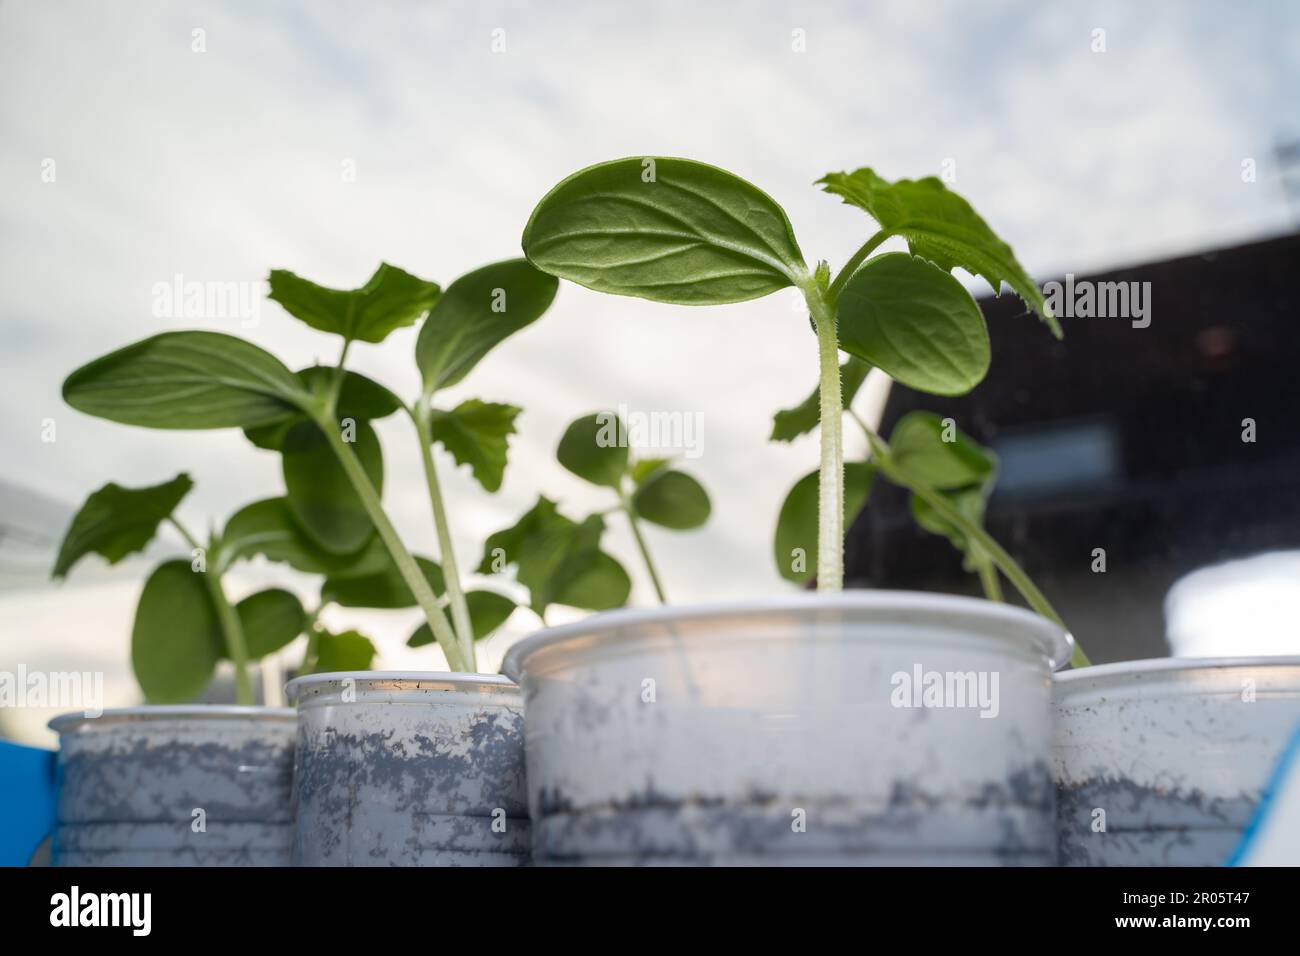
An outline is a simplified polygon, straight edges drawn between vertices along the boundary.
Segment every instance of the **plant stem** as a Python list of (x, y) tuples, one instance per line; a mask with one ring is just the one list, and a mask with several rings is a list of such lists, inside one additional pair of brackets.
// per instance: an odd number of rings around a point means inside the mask
[(349, 337), (344, 341), (334, 375), (330, 383), (329, 402), (329, 413), (334, 417), (337, 407), (337, 403), (341, 390), (344, 377), (344, 369), (352, 341)]
[(839, 294), (852, 276), (871, 253), (886, 240), (890, 237), (890, 233), (882, 229), (875, 234), (854, 253), (839, 272), (827, 291), (827, 297), (832, 305), (838, 301)]
[(428, 396), (422, 396), (412, 414), (421, 448), (421, 454), (438, 541), (444, 579), (448, 595), (453, 624), (460, 644), (461, 653), (468, 670), (476, 670), (476, 665), (473, 629), (454, 551), (449, 525), (437, 475), (436, 464), (432, 453), (431, 408)]
[(325, 608), (325, 604), (320, 604), (311, 612), (307, 616), (303, 626), (312, 634), (319, 633), (316, 629), (319, 619)]
[[(1036, 612), (1064, 629), (1064, 623), (1047, 599), (1013, 558), (978, 524), (972, 521), (951, 504), (946, 497), (927, 484), (907, 474), (895, 466), (888, 444), (864, 423), (861, 423), (879, 466), (889, 479), (907, 488), (927, 503), (942, 517), (965, 534), (969, 540), (982, 549)], [(1070, 664), (1075, 667), (1089, 666), (1090, 662), (1080, 646), (1075, 642)]]
[(299, 676), (304, 676), (314, 672), (319, 654), (319, 648), (320, 632), (315, 626), (311, 626), (308, 631), (308, 642), (304, 654), (302, 664), (299, 669)]
[(1002, 603), (1004, 599), (996, 568), (988, 557), (981, 552), (976, 557), (976, 563), (981, 584), (987, 599), (994, 602)]
[(455, 671), (465, 671), (465, 666), (456, 637), (427, 580), (416, 562), (403, 543), (384, 511), (379, 496), (351, 446), (343, 440), (336, 425), (328, 416), (321, 414), (316, 420), (330, 444), (399, 571), (423, 612), (434, 636), (446, 656), (449, 668)]
[[(220, 574), (215, 567), (205, 564), (203, 578), (216, 612), (224, 643), (235, 669), (236, 703), (247, 706), (255, 704), (248, 668), (247, 646), (239, 618), (224, 592)], [(168, 519), (194, 550), (206, 551), (206, 559), (216, 561), (218, 548), (212, 547), (204, 549), (180, 522), (173, 516)]]
[(659, 602), (662, 606), (669, 603), (663, 586), (652, 559), (647, 545), (645, 541), (637, 518), (629, 500), (624, 497), (622, 509), (627, 516), (634, 538), (644, 562)]
[(319, 618), (324, 609), (324, 604), (318, 604), (314, 611), (308, 613), (304, 622), (304, 632), (307, 637), (307, 644), (298, 671), (298, 676), (304, 676), (314, 672), (316, 660), (319, 654), (319, 644), (321, 633), (319, 625)]
[(243, 705), (252, 705), (254, 701), (248, 669), (248, 656), (242, 626), (237, 613), (226, 597), (220, 576), (206, 571), (204, 576), (220, 621), (228, 652), (235, 667), (236, 681), (236, 702)]
[(819, 520), (817, 586), (820, 591), (839, 592), (843, 586), (844, 489), (843, 478), (842, 416), (843, 412), (838, 342), (834, 305), (812, 277), (801, 287), (813, 319), (818, 339), (820, 414)]

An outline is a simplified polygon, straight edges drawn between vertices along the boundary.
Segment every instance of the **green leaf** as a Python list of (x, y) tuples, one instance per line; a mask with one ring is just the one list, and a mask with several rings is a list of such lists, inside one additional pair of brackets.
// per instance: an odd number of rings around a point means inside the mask
[(471, 622), (471, 629), (475, 640), (483, 640), (504, 625), (516, 608), (515, 602), (507, 596), (488, 590), (471, 590), (465, 596)]
[(473, 474), (486, 491), (493, 492), (500, 489), (507, 460), (508, 436), (516, 432), (515, 419), (523, 410), (516, 406), (468, 399), (449, 411), (432, 409), (430, 423), (432, 438), (453, 455), (458, 464), (470, 466)]
[(582, 571), (564, 584), (556, 595), (555, 603), (567, 606), (596, 611), (618, 608), (625, 605), (631, 593), (631, 580), (626, 571), (616, 559), (603, 551), (597, 553)]
[[(398, 609), (416, 606), (417, 601), (397, 566), (391, 560), (382, 572), (362, 576), (348, 575), (328, 578), (323, 582), (321, 592), (322, 603), (333, 602), (345, 607), (387, 609)], [(427, 558), (416, 556), (415, 559), (435, 595), (441, 595), (445, 590), (444, 576), (438, 564)]]
[[(911, 512), (918, 525), (929, 532), (946, 537), (953, 546), (963, 554), (963, 568), (970, 573), (978, 572), (982, 563), (988, 564), (991, 560), (983, 548), (960, 528), (941, 515), (927, 502), (913, 494), (910, 500)], [(938, 493), (948, 500), (949, 504), (977, 526), (983, 526), (987, 501), (992, 485), (987, 484)]]
[[(963, 552), (969, 552), (971, 544), (965, 532), (947, 520), (922, 498), (912, 494), (910, 502), (911, 512), (918, 525), (931, 533), (947, 537), (954, 547)], [(975, 524), (982, 527), (987, 499), (984, 486), (971, 486), (962, 489), (940, 492), (952, 506)]]
[(412, 325), (437, 302), (440, 290), (436, 283), (424, 281), (396, 267), (383, 263), (363, 287), (345, 291), (323, 287), (285, 270), (273, 270), (270, 275), (270, 298), (278, 303), (290, 314), (318, 330), (339, 335), (349, 340), (379, 343), (397, 328)]
[[(297, 424), (286, 434), (282, 451), (282, 464), (288, 504), (298, 524), (316, 545), (336, 555), (354, 554), (364, 546), (374, 531), (373, 523), (325, 435), (314, 422), (305, 421)], [(355, 422), (352, 446), (376, 491), (382, 492), (384, 472), (382, 452), (376, 432), (366, 421)]]
[(304, 421), (311, 420), (305, 415), (297, 415), (272, 424), (250, 427), (243, 429), (245, 436), (254, 446), (266, 450), (278, 452), (282, 450), (285, 436), (296, 425)]
[(989, 340), (983, 317), (973, 298), (951, 275), (924, 259), (902, 253), (890, 253), (872, 259), (851, 278), (841, 293), (837, 311), (840, 348), (879, 368), (903, 384), (922, 391), (947, 396), (966, 394), (985, 377), (990, 363)]
[[(471, 629), (475, 640), (485, 639), (501, 627), (508, 619), (516, 608), (515, 602), (508, 597), (497, 592), (485, 590), (473, 590), (466, 593), (465, 597), (470, 619)], [(434, 643), (432, 632), (427, 622), (420, 625), (407, 641), (408, 647), (418, 647)]]
[[(349, 370), (344, 370), (336, 407), (336, 414), (339, 419), (350, 418), (370, 421), (384, 418), (398, 411), (402, 406), (401, 400), (385, 386), (359, 373)], [(313, 395), (324, 395), (332, 388), (337, 369), (333, 367), (320, 365), (304, 368), (296, 374)]]
[[(940, 416), (924, 411), (914, 411), (901, 418), (894, 427), (889, 441), (891, 456), (897, 468), (938, 490), (952, 489), (993, 480), (996, 469), (996, 459), (991, 452), (954, 427), (949, 432)], [(946, 433), (952, 437), (950, 441), (945, 440)]]
[(64, 578), (79, 559), (90, 553), (97, 553), (113, 565), (131, 553), (143, 550), (154, 537), (161, 522), (169, 517), (194, 485), (188, 474), (182, 473), (172, 480), (153, 486), (131, 489), (110, 483), (91, 494), (75, 516), (62, 542), (52, 573), (53, 578)]
[[(402, 401), (384, 386), (356, 372), (345, 369), (336, 406), (336, 416), (340, 421), (348, 419), (369, 421), (386, 417), (402, 407)], [(274, 451), (282, 450), (285, 436), (296, 424), (310, 419), (304, 412), (279, 422), (244, 429), (246, 437), (257, 447)], [(311, 366), (296, 373), (306, 390), (313, 396), (321, 397), (331, 388), (337, 369), (325, 366)]]
[(630, 475), (635, 486), (639, 488), (651, 478), (670, 464), (672, 460), (668, 458), (648, 458), (635, 461), (630, 470)]
[[(820, 422), (820, 391), (816, 388), (798, 405), (775, 413), (769, 440), (787, 442), (816, 428)], [(855, 356), (850, 356), (841, 364), (840, 371), (843, 408), (848, 409), (865, 380), (871, 366)]]
[[(927, 485), (946, 498), (949, 504), (977, 526), (982, 526), (987, 501), (992, 492), (997, 476), (997, 460), (994, 454), (954, 427), (949, 431), (938, 416), (928, 412), (918, 411), (904, 416), (894, 427), (890, 440), (890, 455), (895, 469), (907, 477)], [(910, 506), (913, 517), (922, 528), (932, 533), (944, 536), (965, 555), (964, 566), (974, 572), (984, 553), (962, 530), (940, 514), (924, 499), (912, 494)]]
[(567, 470), (591, 483), (620, 489), (622, 479), (628, 468), (628, 452), (625, 429), (619, 417), (609, 412), (600, 412), (577, 419), (569, 425), (557, 448), (557, 459)]
[(299, 600), (294, 594), (282, 589), (272, 588), (255, 593), (241, 600), (235, 608), (240, 620), (244, 636), (249, 660), (255, 661), (288, 645), (301, 634), (306, 623), (306, 614)]
[[(778, 571), (784, 579), (803, 585), (815, 578), (818, 558), (818, 536), (819, 472), (814, 470), (797, 481), (788, 494), (780, 510), (774, 540), (774, 556)], [(844, 527), (849, 529), (866, 502), (876, 470), (872, 463), (848, 462), (844, 466)]]
[(333, 554), (316, 545), (294, 520), (286, 498), (280, 497), (253, 502), (238, 511), (230, 519), (221, 537), (221, 566), (225, 567), (237, 560), (248, 559), (260, 554), (272, 561), (284, 563), (302, 573), (343, 576), (377, 573), (388, 566), (390, 559), (385, 548), (377, 535), (371, 537), (358, 552), (341, 555)]
[(427, 622), (419, 625), (407, 640), (407, 647), (416, 648), (432, 644), (435, 640), (430, 627)]
[(193, 571), (187, 560), (172, 560), (159, 565), (146, 581), (137, 606), (132, 636), (132, 665), (137, 680), (150, 703), (161, 704), (186, 703), (198, 696), (209, 683), (225, 650), (217, 616), (201, 573)]
[(70, 406), (86, 413), (120, 423), (164, 429), (201, 429), (260, 426), (293, 416), (309, 398), (298, 379), (278, 359), (258, 347), (229, 335), (211, 332), (189, 331), (162, 333), (110, 353), (74, 371), (63, 383), (63, 397)]
[(339, 673), (371, 670), (377, 652), (371, 640), (354, 630), (350, 630), (337, 634), (322, 630), (316, 634), (317, 653), (311, 673)]
[(416, 359), (427, 393), (456, 384), (493, 348), (505, 339), (535, 321), (548, 309), (556, 294), (558, 282), (554, 277), (538, 270), (524, 259), (514, 259), (489, 265), (469, 273), (453, 282), (432, 310), (421, 329), (416, 348)]
[(701, 305), (740, 302), (760, 297), (807, 279), (807, 269), (785, 212), (772, 198), (751, 184), (719, 168), (686, 159), (631, 157), (592, 166), (568, 177), (551, 190), (535, 208), (522, 236), (525, 255), (541, 270), (598, 291), (678, 304)]
[(639, 487), (633, 497), (633, 506), (636, 513), (646, 520), (661, 526), (677, 530), (687, 530), (701, 526), (707, 521), (711, 508), (709, 497), (702, 485), (694, 478), (682, 472), (674, 470), (660, 470)]
[(947, 189), (943, 182), (934, 177), (890, 183), (866, 167), (851, 173), (831, 173), (819, 181), (825, 190), (866, 211), (890, 234), (906, 238), (912, 253), (932, 261), (946, 271), (959, 267), (984, 278), (999, 295), (1004, 281), (1033, 309), (1059, 339), (1063, 335), (1038, 286), (1016, 259), (1010, 246), (999, 238), (963, 197)]
[[(595, 514), (577, 523), (559, 513), (556, 504), (542, 496), (535, 506), (512, 527), (496, 533), (488, 538), (479, 573), (490, 574), (503, 569), (503, 565), (516, 565), (518, 582), (529, 588), (531, 608), (541, 616), (549, 605), (557, 603), (600, 610), (588, 602), (595, 601), (605, 607), (618, 605), (607, 602), (616, 599), (620, 585), (610, 563), (618, 564), (598, 549), (605, 528), (603, 519)], [(619, 566), (622, 579), (628, 578)]]

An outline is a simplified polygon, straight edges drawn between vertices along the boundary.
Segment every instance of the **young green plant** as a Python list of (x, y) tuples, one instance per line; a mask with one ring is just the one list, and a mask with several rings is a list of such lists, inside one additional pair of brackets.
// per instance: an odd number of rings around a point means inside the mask
[(617, 496), (618, 508), (626, 517), (659, 603), (668, 603), (664, 587), (652, 558), (641, 527), (642, 520), (672, 530), (690, 530), (702, 526), (709, 517), (711, 506), (707, 492), (695, 478), (672, 467), (668, 458), (634, 459), (629, 452), (626, 424), (612, 412), (600, 412), (577, 419), (569, 425), (557, 448), (557, 460), (569, 471), (592, 484), (608, 488)]
[[(508, 438), (522, 409), (513, 405), (468, 399), (447, 410), (434, 406), (438, 392), (459, 384), (492, 348), (538, 319), (551, 305), (559, 283), (520, 258), (487, 265), (455, 280), (446, 290), (401, 272), (402, 284), (385, 283), (385, 275), (401, 271), (384, 264), (365, 287), (347, 292), (328, 289), (281, 269), (271, 272), (271, 297), (292, 315), (318, 329), (344, 337), (338, 369), (342, 370), (354, 332), (354, 316), (392, 312), (407, 316), (423, 308), (429, 311), (417, 338), (415, 358), (422, 378), (421, 392), (409, 405), (390, 395), (392, 410), (403, 409), (415, 426), (441, 559), (436, 582), (445, 587), (451, 624), (426, 610), (426, 623), (411, 638), (416, 645), (425, 643), (426, 633), (438, 641), (455, 670), (476, 670), (475, 642), (500, 625), (509, 614), (506, 596), (491, 591), (465, 592), (432, 445), (439, 443), (490, 493), (500, 489), (507, 460)], [(415, 562), (427, 572), (431, 562)], [(417, 586), (408, 585), (419, 600)]]
[(602, 539), (607, 527), (602, 514), (595, 513), (576, 521), (561, 513), (557, 502), (540, 495), (536, 504), (513, 525), (489, 536), (478, 570), (482, 574), (498, 574), (514, 567), (516, 583), (528, 590), (528, 606), (545, 625), (547, 609), (554, 604), (592, 611), (608, 610), (624, 606), (630, 595), (632, 581), (620, 562), (601, 548)]
[[(984, 278), (998, 291), (1005, 281), (1058, 337), (1061, 332), (1040, 291), (1011, 252), (967, 202), (935, 178), (889, 182), (867, 168), (826, 175), (820, 182), (824, 189), (869, 214), (878, 226), (833, 278), (825, 260), (809, 268), (784, 210), (765, 192), (724, 170), (692, 160), (662, 157), (631, 157), (587, 167), (559, 183), (539, 202), (525, 228), (522, 243), (525, 254), (539, 269), (595, 290), (680, 305), (711, 305), (744, 302), (793, 286), (801, 294), (815, 332), (819, 371), (818, 412), (821, 451), (818, 484), (817, 588), (833, 592), (842, 589), (845, 486), (842, 435), (841, 350), (919, 391), (945, 396), (964, 395), (984, 378), (990, 363), (989, 339), (979, 307), (950, 271), (959, 267)], [(870, 438), (878, 466), (922, 498), (941, 517), (975, 540), (980, 530), (921, 478), (897, 466), (884, 440), (871, 432)], [(1041, 615), (1060, 621), (1041, 593), (1031, 587), (1023, 596)], [(894, 237), (906, 240), (909, 251), (874, 255), (882, 244)], [(1000, 548), (989, 556), (1015, 582)]]
[(138, 601), (132, 632), (132, 668), (147, 699), (153, 703), (183, 703), (195, 699), (209, 683), (222, 659), (231, 661), (234, 669), (237, 703), (248, 705), (254, 702), (249, 666), (307, 634), (307, 645), (299, 674), (319, 669), (368, 669), (375, 654), (373, 643), (354, 631), (333, 634), (319, 625), (320, 606), (309, 613), (294, 594), (281, 588), (263, 589), (232, 604), (223, 577), (238, 562), (262, 553), (312, 574), (364, 572), (376, 559), (373, 553), (345, 561), (318, 549), (294, 526), (284, 499), (269, 499), (247, 506), (234, 515), (220, 534), (214, 528), (205, 543), (189, 531), (174, 513), (194, 485), (188, 475), (182, 473), (170, 481), (144, 488), (125, 488), (111, 482), (90, 495), (73, 519), (60, 547), (51, 576), (62, 580), (84, 556), (94, 553), (113, 564), (149, 545), (165, 521), (187, 542), (191, 558), (165, 560), (149, 574)]
[[(64, 383), (64, 399), (77, 410), (124, 424), (165, 429), (241, 428), (254, 444), (281, 454), (289, 510), (317, 547), (334, 556), (359, 555), (377, 535), (392, 565), (381, 573), (401, 584), (389, 592), (389, 600), (419, 605), (452, 670), (473, 670), (475, 630), (471, 604), (456, 573), (445, 512), (428, 444), (436, 439), (472, 466), (486, 487), (504, 466), (504, 445), (518, 409), (471, 404), (439, 414), (430, 401), (436, 390), (458, 382), (495, 344), (540, 316), (555, 294), (556, 281), (517, 259), (471, 273), (443, 294), (439, 286), (384, 263), (358, 290), (331, 290), (279, 269), (271, 274), (271, 297), (307, 325), (342, 339), (337, 364), (292, 372), (270, 353), (231, 335), (202, 331), (163, 332), (78, 368)], [(372, 422), (402, 409), (416, 424), (447, 575), (428, 559), (417, 560), (407, 548), (382, 506), (383, 456)], [(428, 315), (416, 347), (424, 384), (420, 398), (409, 406), (384, 387), (344, 367), (354, 342), (382, 343), (390, 333)]]

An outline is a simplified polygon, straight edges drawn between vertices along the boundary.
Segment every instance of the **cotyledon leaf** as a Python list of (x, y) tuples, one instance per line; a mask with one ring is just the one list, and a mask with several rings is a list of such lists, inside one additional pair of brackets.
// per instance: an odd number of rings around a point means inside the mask
[(166, 429), (251, 428), (294, 416), (311, 399), (300, 379), (271, 354), (241, 339), (217, 332), (183, 331), (158, 334), (103, 356), (72, 372), (63, 384), (63, 397), (70, 406), (86, 413), (124, 424)]
[(536, 321), (552, 304), (558, 288), (557, 279), (521, 258), (491, 264), (475, 270), (455, 280), (433, 307), (420, 330), (416, 346), (416, 358), (427, 394), (459, 383), (486, 354), (507, 338)]
[(983, 316), (971, 295), (955, 278), (928, 260), (905, 253), (889, 253), (872, 259), (852, 277), (841, 292), (838, 305), (838, 331), (840, 348), (879, 368), (904, 385), (936, 395), (949, 396), (966, 394), (983, 379), (990, 365), (990, 344)]
[(807, 268), (784, 210), (769, 196), (751, 184), (719, 168), (690, 160), (666, 157), (631, 157), (591, 166), (563, 180), (540, 201), (523, 232), (523, 248), (529, 260), (544, 271), (595, 290), (677, 304), (701, 305), (739, 302), (760, 297), (807, 279)]

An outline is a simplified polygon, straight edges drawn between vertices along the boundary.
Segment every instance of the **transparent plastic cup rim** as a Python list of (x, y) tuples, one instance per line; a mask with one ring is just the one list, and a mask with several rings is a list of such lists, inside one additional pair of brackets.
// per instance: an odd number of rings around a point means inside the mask
[(598, 613), (580, 621), (544, 629), (511, 646), (505, 657), (501, 671), (516, 681), (523, 675), (527, 657), (544, 648), (576, 638), (598, 638), (605, 632), (643, 625), (679, 624), (728, 616), (753, 617), (771, 613), (811, 614), (820, 611), (853, 611), (885, 621), (900, 613), (957, 626), (976, 623), (1010, 628), (1032, 639), (1054, 669), (1068, 663), (1074, 646), (1072, 635), (1049, 620), (1023, 608), (970, 597), (929, 592), (877, 590), (852, 590), (833, 593), (802, 593), (740, 601), (621, 610)]
[(83, 710), (58, 715), (50, 720), (47, 726), (58, 733), (64, 733), (83, 723), (95, 724), (193, 719), (212, 720), (245, 720), (249, 719), (273, 721), (292, 720), (296, 713), (290, 708), (278, 708), (236, 705), (214, 705), (191, 704), (187, 705), (143, 705), (134, 707), (106, 709), (96, 715), (88, 715)]
[(1053, 676), (1059, 684), (1091, 679), (1100, 679), (1187, 670), (1202, 670), (1273, 667), (1300, 667), (1300, 656), (1280, 655), (1275, 656), (1227, 657), (1176, 657), (1154, 658), (1108, 663), (1064, 671)]
[(359, 687), (376, 684), (404, 684), (445, 685), (450, 689), (460, 688), (515, 687), (514, 682), (502, 675), (456, 672), (381, 671), (351, 671), (313, 674), (293, 679), (285, 687), (286, 699), (293, 704), (313, 687), (330, 686), (345, 680), (354, 680)]

